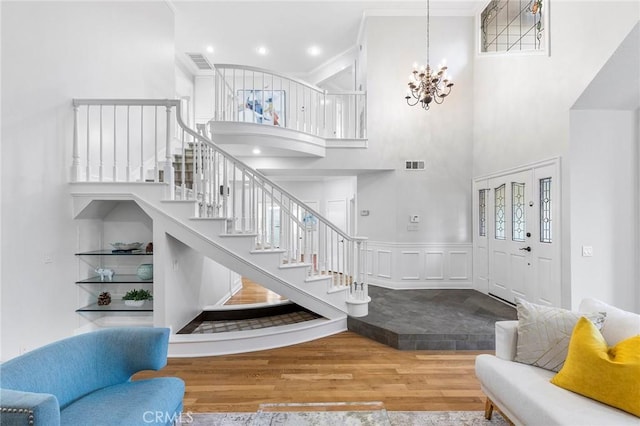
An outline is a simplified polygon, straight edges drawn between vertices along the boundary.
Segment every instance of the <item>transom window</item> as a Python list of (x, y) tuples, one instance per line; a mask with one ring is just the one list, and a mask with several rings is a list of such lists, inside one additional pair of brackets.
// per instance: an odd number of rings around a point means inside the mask
[(543, 6), (550, 0), (491, 0), (480, 16), (481, 41), (480, 52), (501, 52), (546, 51), (545, 28), (546, 13)]

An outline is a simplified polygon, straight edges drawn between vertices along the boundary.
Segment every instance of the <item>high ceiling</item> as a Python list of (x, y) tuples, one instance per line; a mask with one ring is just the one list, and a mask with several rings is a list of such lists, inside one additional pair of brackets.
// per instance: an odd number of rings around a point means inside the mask
[[(426, 1), (374, 0), (365, 1), (347, 0), (338, 1), (316, 0), (253, 1), (220, 1), (216, 0), (198, 1), (173, 0), (171, 4), (176, 8), (176, 50), (180, 56), (187, 52), (203, 54), (211, 63), (223, 63), (255, 66), (290, 74), (304, 74), (312, 71), (324, 63), (356, 45), (363, 16), (387, 15), (392, 16), (425, 16)], [(487, 2), (483, 0), (431, 0), (430, 7), (432, 15), (472, 15)], [(314, 45), (320, 53), (313, 57), (307, 51)], [(259, 47), (267, 48), (267, 55), (258, 54)], [(206, 51), (210, 45), (214, 53)]]

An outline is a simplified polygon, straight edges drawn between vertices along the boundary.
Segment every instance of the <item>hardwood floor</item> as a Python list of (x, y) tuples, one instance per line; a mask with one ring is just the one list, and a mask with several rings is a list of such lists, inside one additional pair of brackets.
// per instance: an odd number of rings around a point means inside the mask
[[(197, 412), (256, 412), (260, 403), (348, 402), (383, 401), (387, 410), (398, 411), (483, 410), (485, 400), (474, 372), (474, 357), (481, 352), (400, 351), (351, 332), (344, 332), (336, 335), (288, 347), (235, 355), (194, 358), (171, 358), (162, 372), (144, 372), (137, 374), (135, 378), (174, 376), (182, 378), (186, 384), (184, 411)], [(248, 280), (243, 280), (243, 288), (227, 304), (255, 303), (282, 297)]]
[(246, 278), (242, 278), (243, 287), (224, 304), (227, 305), (249, 304), (253, 303), (270, 302), (281, 300), (286, 300), (286, 298), (277, 294), (274, 292)]
[(478, 352), (399, 351), (350, 332), (343, 333), (290, 347), (235, 355), (195, 358), (171, 358), (162, 372), (145, 372), (137, 374), (136, 378), (175, 376), (182, 378), (187, 383), (183, 410), (194, 412), (255, 412), (261, 403), (364, 401), (382, 401), (388, 410), (397, 411), (484, 410), (484, 397), (474, 373), (474, 359)]

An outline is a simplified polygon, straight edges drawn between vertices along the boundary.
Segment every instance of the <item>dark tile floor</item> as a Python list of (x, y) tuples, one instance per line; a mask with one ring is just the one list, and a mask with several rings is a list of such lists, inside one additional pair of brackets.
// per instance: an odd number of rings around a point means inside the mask
[(313, 320), (319, 318), (317, 315), (306, 311), (298, 311), (289, 313), (248, 319), (208, 321), (202, 321), (190, 334), (204, 334), (237, 331), (252, 330), (298, 323)]
[(495, 350), (494, 324), (497, 320), (517, 319), (515, 308), (474, 290), (391, 290), (370, 285), (369, 291), (372, 301), (369, 305), (369, 314), (365, 317), (348, 319), (348, 329), (364, 336), (401, 350)]

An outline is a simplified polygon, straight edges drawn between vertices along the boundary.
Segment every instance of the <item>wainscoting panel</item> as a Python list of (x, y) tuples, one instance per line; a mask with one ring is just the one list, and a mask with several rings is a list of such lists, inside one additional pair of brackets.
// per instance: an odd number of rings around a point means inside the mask
[(453, 288), (460, 289), (473, 288), (472, 260), (472, 243), (411, 243), (405, 244), (368, 241), (368, 259), (374, 260), (368, 266), (370, 284), (393, 289), (426, 289)]
[(450, 267), (450, 274), (449, 278), (452, 280), (467, 280), (471, 281), (473, 279), (470, 275), (469, 264), (468, 259), (471, 254), (467, 251), (452, 251), (449, 253)]
[(420, 280), (421, 260), (420, 251), (400, 251), (400, 270), (406, 275), (403, 275), (402, 280)]
[(377, 269), (377, 273), (374, 275), (381, 278), (392, 279), (392, 251), (388, 250), (377, 250), (376, 253), (377, 262), (376, 263)]
[(425, 279), (430, 280), (444, 280), (444, 251), (429, 251), (425, 253), (426, 263), (426, 268)]

